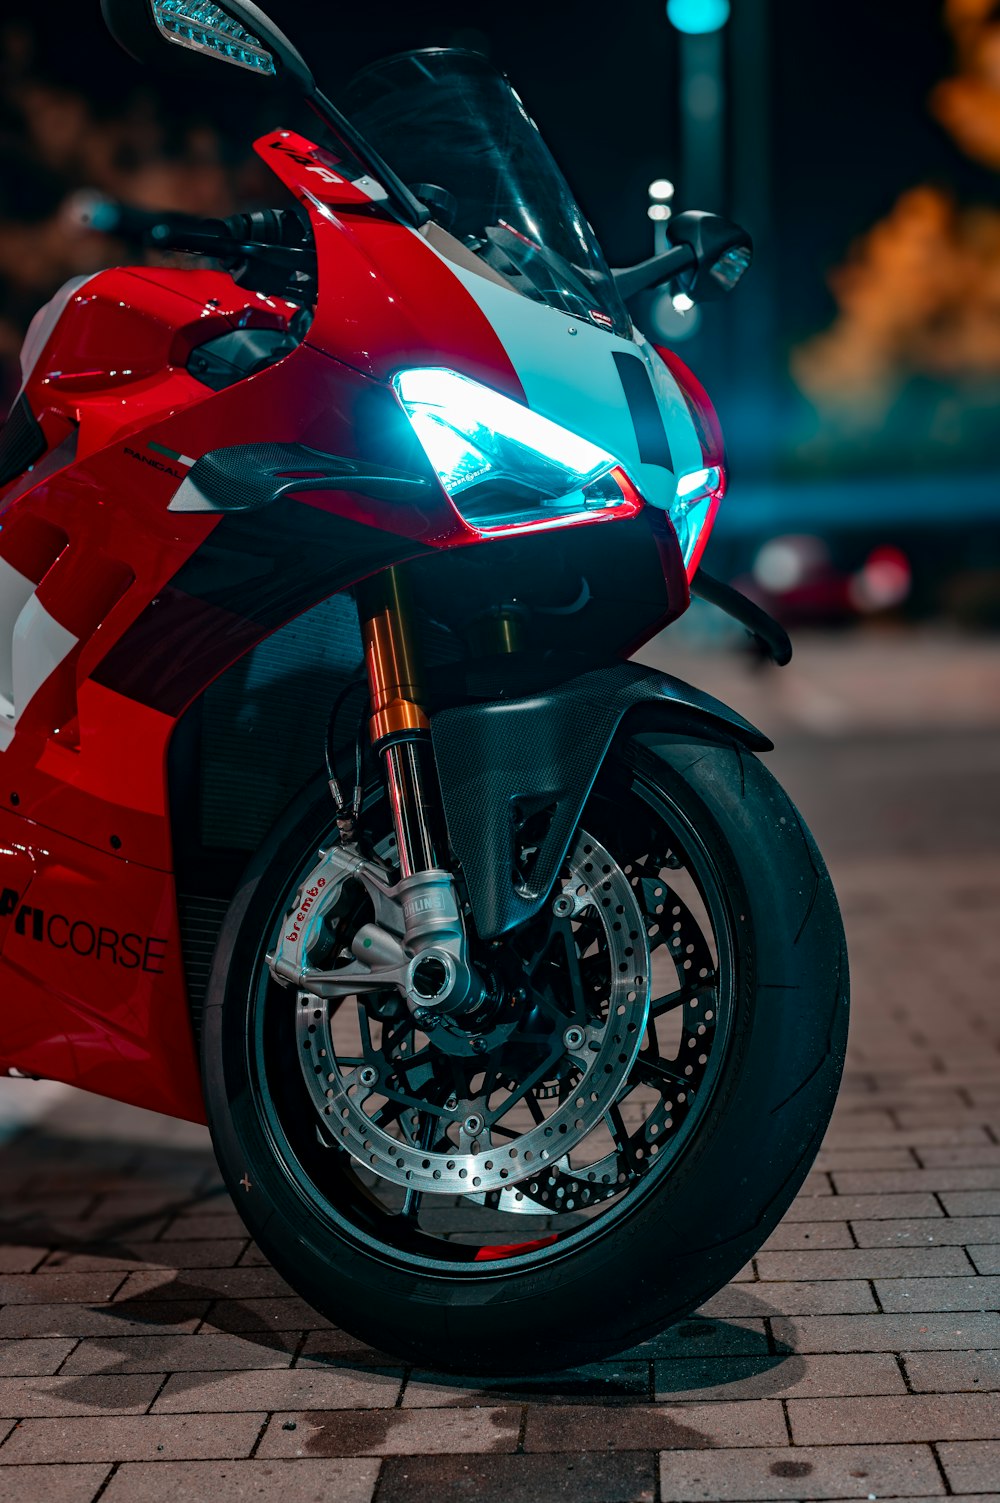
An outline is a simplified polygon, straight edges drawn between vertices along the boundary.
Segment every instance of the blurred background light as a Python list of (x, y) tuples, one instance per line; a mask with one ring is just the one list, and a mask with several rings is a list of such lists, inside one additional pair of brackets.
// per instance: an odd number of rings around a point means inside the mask
[(677, 30), (687, 34), (700, 35), (717, 31), (725, 25), (730, 15), (730, 0), (667, 0), (667, 17)]
[(701, 310), (684, 294), (672, 295), (669, 286), (658, 290), (651, 301), (643, 323), (654, 339), (672, 345), (691, 339), (698, 331), (701, 321)]

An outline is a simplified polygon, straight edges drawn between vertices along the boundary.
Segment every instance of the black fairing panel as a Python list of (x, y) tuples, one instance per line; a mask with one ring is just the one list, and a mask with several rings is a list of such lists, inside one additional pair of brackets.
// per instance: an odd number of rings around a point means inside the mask
[(14, 403), (7, 418), (0, 431), (0, 488), (20, 475), (45, 452), (46, 442), (43, 432), (32, 412), (26, 395), (22, 394)]
[[(641, 706), (649, 710), (651, 724), (699, 739), (734, 741), (753, 750), (769, 750), (772, 743), (745, 719), (709, 695), (657, 670), (627, 662), (589, 672), (530, 698), (488, 702), (442, 710), (432, 717), (432, 738), (451, 844), (463, 868), (478, 933), (483, 938), (493, 938), (536, 915), (548, 897), (591, 789), (619, 726), (630, 711)], [(520, 829), (533, 820), (531, 840), (537, 847), (527, 876), (518, 870)]]

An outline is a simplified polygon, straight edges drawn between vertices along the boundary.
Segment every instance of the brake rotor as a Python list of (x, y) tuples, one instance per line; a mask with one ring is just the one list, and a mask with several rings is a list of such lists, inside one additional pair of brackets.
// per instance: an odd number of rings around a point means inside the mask
[[(503, 1047), (482, 1060), (483, 1095), (431, 1093), (436, 1069), (448, 1080), (448, 1055), (434, 1046), (434, 1029), (418, 1055), (413, 1054), (413, 1032), (396, 1027), (382, 1030), (390, 1054), (365, 1051), (365, 1060), (339, 1058), (332, 1028), (338, 1004), (300, 992), (296, 1024), (300, 1061), (308, 1090), (326, 1135), (370, 1173), (414, 1193), (481, 1196), (545, 1174), (601, 1123), (630, 1075), (646, 1033), (649, 1002), (650, 952), (646, 920), (629, 879), (600, 842), (579, 830), (552, 901), (552, 911), (585, 948), (589, 996), (583, 1013), (556, 1012), (557, 1020), (538, 1061), (537, 1080), (543, 1088), (561, 1074), (563, 1097), (549, 1114), (518, 1133), (503, 1125), (503, 1118), (523, 1098), (527, 1087), (522, 1069), (506, 1103), (494, 1108), (488, 1081), (503, 1079)], [(601, 1165), (583, 1200), (615, 1192), (617, 1165)], [(420, 1058), (423, 1094), (407, 1097), (405, 1086), (415, 1059)], [(531, 1029), (519, 1040), (516, 1031), (511, 1040), (523, 1059)]]

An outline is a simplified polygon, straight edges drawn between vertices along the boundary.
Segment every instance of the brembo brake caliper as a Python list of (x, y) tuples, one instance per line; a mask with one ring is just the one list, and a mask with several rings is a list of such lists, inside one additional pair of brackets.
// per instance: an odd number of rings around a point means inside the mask
[[(412, 1011), (426, 1015), (473, 1010), (482, 1000), (482, 986), (468, 962), (465, 930), (452, 877), (443, 870), (423, 870), (390, 885), (385, 869), (350, 846), (338, 845), (320, 853), (319, 863), (305, 878), (273, 952), (265, 958), (276, 980), (328, 999), (396, 985)], [(337, 905), (347, 883), (359, 882), (374, 904), (374, 921), (360, 926), (350, 945), (355, 960), (328, 971), (311, 965), (310, 955), (324, 935), (326, 916)]]

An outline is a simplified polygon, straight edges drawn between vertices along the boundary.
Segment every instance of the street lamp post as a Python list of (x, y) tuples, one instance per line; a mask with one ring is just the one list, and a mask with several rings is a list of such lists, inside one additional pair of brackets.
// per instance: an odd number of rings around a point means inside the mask
[(680, 35), (681, 187), (685, 203), (720, 213), (725, 209), (725, 115), (724, 30), (730, 14), (730, 0), (667, 0), (667, 17)]

